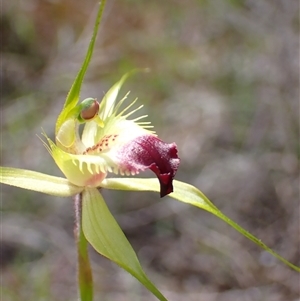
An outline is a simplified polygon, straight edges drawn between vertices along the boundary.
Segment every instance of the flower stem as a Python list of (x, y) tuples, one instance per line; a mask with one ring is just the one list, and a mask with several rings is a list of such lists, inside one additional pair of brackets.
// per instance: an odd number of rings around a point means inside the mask
[(78, 256), (78, 287), (79, 291), (80, 301), (93, 301), (93, 283), (92, 272), (88, 252), (88, 243), (83, 233), (82, 228), (82, 195), (77, 193), (74, 197), (75, 222), (74, 229), (74, 233)]

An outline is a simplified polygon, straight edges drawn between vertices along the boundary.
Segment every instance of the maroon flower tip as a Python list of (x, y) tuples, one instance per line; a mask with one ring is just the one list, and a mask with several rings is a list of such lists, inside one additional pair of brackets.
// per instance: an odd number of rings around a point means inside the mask
[(122, 166), (133, 173), (147, 169), (151, 169), (156, 175), (160, 183), (160, 196), (162, 197), (174, 191), (172, 182), (178, 168), (180, 161), (177, 152), (177, 148), (175, 143), (167, 144), (155, 136), (151, 135), (145, 135), (136, 138), (125, 145), (120, 153), (122, 157)]

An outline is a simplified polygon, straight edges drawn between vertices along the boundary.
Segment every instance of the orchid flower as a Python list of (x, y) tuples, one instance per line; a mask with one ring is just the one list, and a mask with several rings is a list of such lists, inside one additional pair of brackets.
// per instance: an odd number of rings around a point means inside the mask
[[(173, 198), (205, 210), (220, 218), (258, 245), (298, 272), (300, 268), (287, 261), (226, 216), (196, 188), (188, 184), (173, 179), (180, 163), (175, 143), (168, 144), (158, 138), (152, 128), (151, 123), (144, 119), (148, 116), (132, 117), (142, 106), (135, 107), (136, 100), (126, 105), (127, 95), (119, 100), (119, 91), (130, 73), (126, 74), (107, 92), (102, 101), (98, 102), (96, 98), (88, 98), (79, 103), (79, 95), (83, 79), (91, 59), (98, 29), (105, 3), (103, 0), (99, 8), (92, 38), (82, 66), (69, 92), (62, 110), (57, 120), (55, 130), (55, 142), (49, 139), (47, 135), (43, 133), (46, 139), (45, 146), (66, 178), (56, 177), (32, 171), (6, 167), (1, 167), (1, 176), (0, 181), (5, 184), (63, 197), (74, 196), (75, 212), (75, 235), (78, 252), (78, 278), (79, 292), (81, 300), (92, 301), (93, 297), (93, 286), (91, 268), (87, 250), (88, 242), (99, 253), (117, 264), (135, 277), (160, 300), (167, 300), (145, 274), (132, 247), (106, 205), (101, 193), (101, 189), (106, 189), (136, 191), (154, 191), (159, 192), (161, 197), (168, 195)], [(152, 170), (158, 178), (150, 179), (131, 177), (147, 169)], [(112, 177), (114, 174), (123, 176), (119, 178)]]
[[(50, 146), (48, 150), (63, 173), (72, 184), (84, 187), (100, 187), (109, 172), (124, 175), (134, 175), (146, 169), (151, 169), (159, 179), (161, 198), (173, 191), (172, 182), (179, 164), (176, 145), (174, 143), (168, 144), (160, 140), (151, 129), (150, 122), (142, 121), (147, 115), (142, 116), (129, 120), (130, 116), (141, 108), (141, 106), (130, 111), (136, 100), (119, 112), (119, 111), (127, 96), (116, 102), (120, 87), (128, 75), (126, 74), (110, 89), (99, 104), (96, 99), (88, 98), (73, 108), (69, 106), (66, 113), (62, 112), (57, 124), (56, 144), (47, 138)], [(86, 123), (81, 138), (78, 131), (80, 123)]]

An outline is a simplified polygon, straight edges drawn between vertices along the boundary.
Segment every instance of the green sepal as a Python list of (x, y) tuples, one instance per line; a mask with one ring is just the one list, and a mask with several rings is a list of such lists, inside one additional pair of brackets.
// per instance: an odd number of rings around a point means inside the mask
[(167, 300), (147, 277), (144, 272), (134, 251), (123, 232), (109, 210), (102, 196), (96, 188), (85, 188), (82, 195), (83, 199), (82, 200), (83, 207), (82, 208), (82, 222), (83, 232), (86, 238), (96, 251), (117, 264), (137, 279), (151, 292), (161, 301), (167, 301)]
[(68, 197), (80, 193), (83, 189), (82, 187), (76, 186), (70, 183), (67, 179), (53, 176), (29, 170), (26, 170), (8, 167), (0, 167), (0, 183), (1, 183), (21, 188), (35, 191), (40, 192), (51, 195), (63, 197)]
[[(203, 193), (193, 186), (179, 181), (174, 180), (173, 182), (174, 192), (168, 195), (171, 197), (185, 203), (198, 207), (207, 211), (213, 214), (224, 221), (236, 230), (259, 246), (268, 252), (288, 266), (298, 272), (300, 272), (300, 268), (282, 257), (267, 246), (259, 239), (244, 229), (221, 212)], [(154, 191), (159, 192), (160, 188), (157, 179), (150, 179), (128, 178), (109, 178), (111, 179), (106, 179), (102, 182), (101, 186), (108, 189), (120, 190), (135, 191)]]
[(55, 136), (58, 132), (63, 123), (66, 121), (68, 114), (76, 105), (78, 103), (80, 94), (81, 86), (92, 56), (95, 44), (96, 38), (103, 12), (106, 0), (101, 0), (100, 7), (97, 13), (96, 21), (94, 26), (93, 33), (85, 58), (81, 67), (75, 79), (67, 96), (63, 109), (57, 119), (56, 125)]
[(100, 107), (99, 112), (100, 118), (104, 121), (111, 115), (114, 110), (115, 105), (116, 103), (116, 99), (120, 90), (122, 86), (126, 80), (132, 73), (136, 72), (136, 70), (132, 70), (134, 71), (128, 72), (121, 77), (121, 79), (112, 86), (105, 95), (100, 103)]

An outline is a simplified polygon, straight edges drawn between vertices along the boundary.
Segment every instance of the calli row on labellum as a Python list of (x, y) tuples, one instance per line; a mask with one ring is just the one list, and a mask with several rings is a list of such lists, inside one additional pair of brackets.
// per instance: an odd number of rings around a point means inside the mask
[[(123, 109), (121, 108), (127, 98), (128, 93), (122, 100), (117, 101), (118, 93), (128, 74), (126, 74), (109, 90), (100, 103), (95, 99), (89, 97), (79, 104), (67, 105), (59, 116), (56, 127), (56, 144), (45, 135), (49, 144), (47, 148), (57, 164), (68, 180), (73, 184), (84, 187), (98, 187), (109, 173), (125, 175), (134, 175), (147, 169), (152, 170), (156, 175), (160, 183), (160, 193), (161, 197), (173, 192), (173, 180), (180, 162), (175, 143), (167, 144), (158, 138), (152, 128), (150, 122), (142, 121), (148, 115), (144, 115), (134, 119), (128, 118), (143, 106), (130, 110), (136, 100)], [(81, 136), (80, 135), (80, 124), (85, 124)]]

